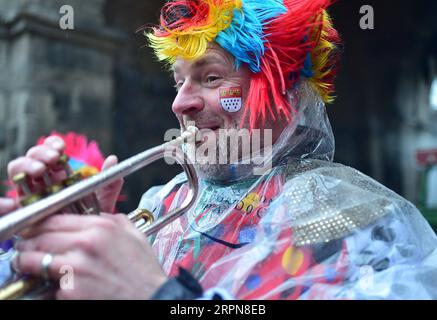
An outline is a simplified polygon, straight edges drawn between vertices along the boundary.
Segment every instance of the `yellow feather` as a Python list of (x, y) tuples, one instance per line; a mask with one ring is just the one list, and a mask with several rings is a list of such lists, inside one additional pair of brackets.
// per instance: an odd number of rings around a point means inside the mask
[(169, 34), (167, 37), (159, 37), (152, 33), (146, 34), (150, 44), (159, 60), (173, 64), (178, 56), (188, 60), (196, 59), (202, 56), (206, 51), (208, 44), (214, 40), (219, 33), (229, 27), (232, 22), (234, 9), (241, 9), (242, 5), (241, 0), (204, 0), (209, 6), (209, 11), (208, 20), (205, 25), (199, 26), (193, 26), (184, 30), (171, 30), (162, 26)]
[(332, 28), (332, 22), (327, 12), (325, 10), (321, 17), (323, 24), (320, 37), (319, 42), (311, 56), (312, 60), (314, 76), (309, 80), (310, 85), (319, 93), (325, 103), (332, 103), (335, 98), (332, 94), (333, 94), (333, 85), (329, 83), (325, 83), (324, 79), (332, 70), (326, 68), (329, 62), (332, 52), (336, 49), (336, 45), (326, 40), (327, 36), (327, 29)]

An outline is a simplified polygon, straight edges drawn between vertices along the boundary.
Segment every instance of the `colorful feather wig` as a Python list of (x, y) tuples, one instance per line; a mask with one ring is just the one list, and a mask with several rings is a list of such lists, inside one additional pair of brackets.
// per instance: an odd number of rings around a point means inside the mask
[(190, 60), (199, 58), (205, 53), (210, 42), (215, 42), (232, 54), (235, 58), (236, 69), (245, 63), (253, 73), (247, 100), (244, 118), (249, 116), (252, 129), (260, 118), (263, 122), (269, 116), (274, 120), (281, 116), (290, 121), (295, 111), (295, 106), (291, 105), (286, 94), (287, 89), (293, 88), (304, 77), (320, 95), (326, 103), (333, 102), (334, 80), (338, 55), (339, 36), (333, 26), (326, 10), (333, 0), (170, 0), (161, 10), (160, 25), (146, 35), (159, 60), (173, 64), (178, 56)]

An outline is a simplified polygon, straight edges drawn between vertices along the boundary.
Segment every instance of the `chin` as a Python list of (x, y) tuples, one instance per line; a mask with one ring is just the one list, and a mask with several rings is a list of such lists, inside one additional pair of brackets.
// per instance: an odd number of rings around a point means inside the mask
[(227, 164), (214, 164), (216, 165), (208, 164), (196, 164), (195, 168), (199, 178), (210, 181), (223, 184), (231, 183), (240, 180), (253, 176), (253, 166), (240, 164), (235, 165)]

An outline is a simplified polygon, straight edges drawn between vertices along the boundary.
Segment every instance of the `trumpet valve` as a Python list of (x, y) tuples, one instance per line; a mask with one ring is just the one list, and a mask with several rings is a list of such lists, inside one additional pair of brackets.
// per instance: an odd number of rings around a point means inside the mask
[(137, 228), (141, 231), (141, 229), (148, 226), (153, 223), (155, 219), (153, 215), (149, 210), (145, 209), (138, 209), (127, 215), (129, 219), (132, 223), (134, 223)]
[(15, 175), (12, 180), (15, 185), (16, 185), (17, 189), (23, 193), (23, 195), (20, 199), (20, 203), (22, 206), (26, 206), (36, 202), (43, 198), (42, 197), (41, 195), (36, 193), (33, 193), (30, 188), (27, 181), (27, 175), (24, 173), (20, 173), (16, 175)]
[(14, 176), (12, 180), (15, 185), (23, 192), (24, 196), (28, 196), (32, 195), (32, 193), (28, 184), (27, 179), (27, 175), (23, 172)]

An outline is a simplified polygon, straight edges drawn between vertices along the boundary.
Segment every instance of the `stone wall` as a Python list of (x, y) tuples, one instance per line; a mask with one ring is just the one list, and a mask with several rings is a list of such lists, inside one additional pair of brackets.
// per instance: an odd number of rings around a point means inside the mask
[(112, 143), (112, 115), (114, 104), (114, 65), (117, 52), (123, 42), (123, 34), (105, 27), (103, 11), (105, 0), (91, 1), (68, 1), (74, 7), (74, 30), (62, 30), (59, 25), (60, 16), (59, 9), (65, 2), (56, 0), (46, 1), (12, 1), (0, 0), (0, 128), (0, 171), (4, 179), (5, 166), (8, 160), (24, 153), (40, 136), (49, 134), (53, 130), (63, 131), (72, 130), (84, 133), (100, 142), (103, 148), (108, 149)]

